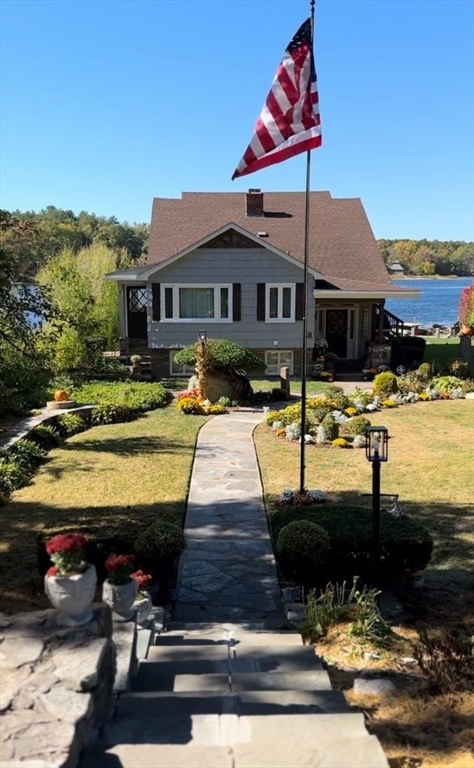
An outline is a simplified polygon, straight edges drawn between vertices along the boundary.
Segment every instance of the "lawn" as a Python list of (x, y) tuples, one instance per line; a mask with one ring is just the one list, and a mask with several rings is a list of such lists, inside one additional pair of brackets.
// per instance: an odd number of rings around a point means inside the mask
[[(389, 461), (381, 467), (381, 493), (399, 494), (400, 502), (405, 511), (428, 526), (436, 541), (429, 578), (453, 585), (474, 585), (474, 475), (472, 458), (474, 445), (474, 402), (466, 400), (418, 403), (384, 411), (371, 419), (373, 423), (381, 422), (389, 429)], [(371, 493), (371, 466), (366, 460), (364, 450), (311, 446), (306, 447), (306, 485), (308, 489), (321, 488), (333, 501), (371, 504), (369, 498), (361, 499), (361, 494)], [(286, 488), (297, 488), (299, 481), (299, 445), (278, 437), (267, 427), (261, 424), (254, 433), (267, 507), (271, 515), (276, 497)]]
[[(381, 412), (371, 419), (373, 423), (382, 423), (390, 430), (389, 461), (381, 467), (381, 492), (399, 494), (403, 510), (427, 525), (435, 540), (433, 559), (428, 569), (425, 589), (398, 589), (396, 595), (404, 610), (392, 623), (395, 638), (389, 648), (380, 648), (348, 635), (348, 625), (337, 624), (323, 637), (316, 641), (316, 652), (325, 659), (333, 687), (343, 691), (349, 704), (364, 712), (370, 732), (378, 736), (393, 768), (474, 768), (472, 749), (474, 698), (471, 675), (461, 676), (454, 689), (433, 691), (412, 658), (420, 627), (431, 627), (440, 640), (455, 637), (460, 629), (467, 637), (474, 636), (474, 470), (473, 466), (474, 432), (474, 402), (465, 400), (419, 403)], [(370, 499), (359, 494), (371, 492), (371, 469), (363, 450), (308, 445), (306, 451), (306, 487), (323, 489), (332, 501), (370, 503)], [(297, 488), (299, 480), (299, 445), (277, 437), (266, 425), (259, 425), (254, 434), (264, 487), (267, 510), (271, 516), (277, 496), (286, 488)], [(357, 693), (352, 690), (354, 677), (383, 676), (391, 680), (397, 689), (391, 694), (376, 697)], [(447, 658), (441, 652), (435, 668), (445, 668)]]
[(61, 447), (50, 451), (47, 462), (34, 477), (29, 485), (13, 493), (8, 503), (2, 507), (2, 523), (0, 536), (1, 609), (13, 612), (46, 605), (37, 568), (36, 541), (39, 533), (53, 534), (67, 530), (80, 531), (102, 537), (113, 536), (144, 528), (160, 516), (181, 525), (184, 512), (197, 433), (207, 417), (181, 415), (173, 405), (147, 413), (133, 422), (96, 427), (71, 438)]
[[(442, 369), (452, 360), (460, 357), (460, 343), (458, 338), (452, 338), (448, 339), (429, 337), (422, 337), (426, 339), (426, 345), (424, 357), (425, 362), (434, 363), (436, 372)], [(474, 371), (474, 344), (471, 344), (471, 362), (472, 368)]]

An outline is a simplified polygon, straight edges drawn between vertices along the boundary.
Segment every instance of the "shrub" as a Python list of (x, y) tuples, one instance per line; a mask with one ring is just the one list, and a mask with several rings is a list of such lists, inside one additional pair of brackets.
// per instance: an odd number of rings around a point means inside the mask
[(398, 391), (397, 377), (392, 372), (383, 372), (374, 377), (373, 386), (375, 393), (382, 397), (388, 397), (392, 394)]
[(272, 398), (272, 393), (268, 390), (259, 390), (253, 392), (252, 397), (252, 402), (256, 404), (269, 402)]
[(431, 363), (426, 362), (421, 364), (415, 372), (419, 378), (423, 380), (427, 383), (431, 379), (433, 372)]
[[(400, 392), (407, 394), (410, 392), (414, 392), (418, 394), (422, 393), (426, 387), (427, 383), (431, 377), (427, 378), (424, 373), (420, 374), (419, 369), (416, 371), (409, 371), (404, 375), (398, 378), (397, 381)], [(431, 371), (429, 364), (422, 364), (427, 366)]]
[(419, 665), (428, 683), (429, 690), (433, 694), (445, 694), (469, 691), (474, 692), (474, 667), (473, 663), (474, 649), (474, 636), (470, 637), (458, 631), (453, 631), (449, 634), (433, 629), (421, 628), (419, 632), (419, 641), (415, 644), (413, 654)]
[[(266, 366), (263, 360), (245, 348), (238, 344), (224, 339), (208, 339), (206, 343), (206, 349), (212, 361), (212, 366), (216, 365), (221, 367), (239, 370), (243, 369), (256, 372), (265, 370)], [(177, 365), (181, 365), (194, 366), (196, 362), (196, 355), (201, 344), (197, 342), (181, 350), (173, 357)]]
[(468, 371), (469, 367), (467, 361), (460, 359), (454, 359), (448, 364), (449, 372), (452, 376), (463, 379), (466, 379), (468, 375)]
[[(331, 550), (324, 576), (326, 580), (337, 580), (343, 578), (353, 578), (356, 574), (363, 578), (371, 578), (372, 536), (372, 513), (369, 508), (355, 507), (343, 505), (318, 505), (317, 509), (310, 507), (301, 507), (297, 510), (287, 506), (278, 507), (270, 516), (270, 524), (274, 540), (278, 542), (278, 536), (283, 527), (296, 520), (305, 520), (316, 523), (326, 530), (330, 538)], [(433, 547), (433, 541), (427, 529), (421, 524), (406, 515), (396, 519), (383, 512), (381, 519), (381, 550), (382, 572), (386, 581), (390, 582), (404, 575), (406, 570), (416, 571), (424, 569), (430, 561)]]
[(365, 436), (366, 430), (371, 424), (370, 420), (365, 417), (361, 415), (353, 418), (347, 423), (347, 427), (348, 431), (351, 435), (360, 435)]
[(226, 408), (232, 406), (232, 402), (233, 402), (230, 397), (225, 396), (221, 396), (218, 401), (218, 403)]
[(285, 400), (286, 398), (286, 393), (284, 389), (280, 388), (272, 388), (271, 391), (271, 395), (272, 399), (279, 400)]
[(448, 393), (452, 390), (460, 388), (462, 389), (464, 382), (459, 378), (455, 376), (440, 376), (432, 379), (430, 383), (430, 388), (435, 389), (442, 393), (444, 392)]
[(182, 530), (179, 526), (163, 521), (157, 521), (145, 530), (137, 539), (135, 543), (135, 550), (137, 557), (141, 557), (146, 561), (152, 561), (159, 560), (167, 562), (173, 561), (181, 555), (185, 547), (185, 538)]
[(59, 445), (60, 440), (57, 431), (52, 426), (48, 425), (40, 424), (29, 433), (29, 440), (45, 450), (48, 450)]
[(330, 413), (330, 411), (329, 407), (328, 407), (319, 406), (312, 410), (313, 417), (316, 419), (323, 420), (328, 413)]
[(133, 409), (127, 406), (109, 403), (102, 403), (92, 410), (91, 415), (91, 423), (94, 425), (102, 425), (125, 422), (131, 421), (136, 417)]
[(321, 425), (324, 435), (326, 441), (331, 442), (337, 439), (339, 435), (339, 426), (331, 414), (330, 413), (325, 416)]
[(67, 413), (58, 417), (56, 423), (58, 432), (61, 436), (66, 438), (86, 430), (88, 425), (84, 419), (80, 415), (72, 413)]
[(27, 483), (28, 477), (24, 470), (12, 460), (1, 459), (0, 462), (0, 494), (8, 495), (13, 491), (18, 489)]
[(284, 574), (293, 579), (299, 584), (310, 585), (316, 582), (329, 552), (330, 546), (329, 537), (324, 529), (315, 523), (304, 520), (296, 520), (283, 528), (278, 535), (277, 544), (277, 551), (279, 564)]
[(46, 451), (38, 445), (30, 440), (19, 440), (9, 451), (9, 455), (13, 457), (15, 464), (26, 473), (29, 474), (33, 472), (46, 458)]

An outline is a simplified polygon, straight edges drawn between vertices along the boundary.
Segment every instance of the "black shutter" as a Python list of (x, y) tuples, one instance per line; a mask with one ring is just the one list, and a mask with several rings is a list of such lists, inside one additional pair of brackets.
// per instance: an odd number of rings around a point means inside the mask
[(295, 318), (296, 321), (302, 321), (304, 314), (304, 283), (297, 283), (296, 286)]
[(152, 283), (152, 319), (157, 322), (161, 320), (161, 296), (160, 287), (161, 287), (159, 283)]
[(241, 283), (233, 283), (233, 295), (232, 299), (233, 309), (233, 321), (241, 321)]
[(265, 283), (258, 283), (257, 286), (257, 321), (265, 321), (265, 295), (266, 287)]

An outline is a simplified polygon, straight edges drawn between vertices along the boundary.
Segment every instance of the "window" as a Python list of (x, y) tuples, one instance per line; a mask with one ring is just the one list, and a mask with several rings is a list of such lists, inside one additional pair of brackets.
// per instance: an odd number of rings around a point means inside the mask
[(162, 319), (177, 322), (201, 322), (205, 320), (211, 320), (215, 322), (231, 322), (232, 312), (232, 296), (231, 285), (162, 285), (162, 305), (164, 309), (162, 313)]
[(174, 361), (174, 355), (180, 350), (175, 349), (169, 351), (170, 371), (170, 376), (185, 376), (187, 377), (195, 374), (195, 370), (194, 366), (186, 366), (188, 365), (181, 366), (177, 365)]
[(295, 317), (295, 284), (286, 285), (280, 284), (266, 284), (266, 322), (277, 322), (294, 321)]
[(290, 371), (290, 374), (293, 374), (293, 350), (267, 350), (265, 353), (265, 362), (267, 366), (266, 371), (266, 375), (279, 375), (281, 367), (289, 367)]
[(128, 287), (128, 306), (129, 312), (136, 313), (146, 313), (147, 309), (147, 287)]

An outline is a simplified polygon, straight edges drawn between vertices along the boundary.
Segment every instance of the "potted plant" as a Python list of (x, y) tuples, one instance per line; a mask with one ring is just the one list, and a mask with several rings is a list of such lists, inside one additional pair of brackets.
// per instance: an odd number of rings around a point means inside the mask
[(103, 584), (102, 593), (102, 600), (111, 607), (113, 613), (112, 618), (116, 621), (126, 621), (132, 618), (134, 613), (132, 609), (137, 593), (137, 582), (131, 577), (131, 573), (134, 559), (133, 555), (119, 555), (112, 552), (106, 560), (105, 565), (108, 575)]
[(460, 296), (459, 309), (459, 320), (461, 327), (461, 334), (465, 336), (472, 336), (474, 332), (474, 282), (473, 284), (464, 288)]
[(132, 363), (131, 372), (131, 377), (136, 379), (141, 378), (141, 361), (142, 359), (140, 355), (135, 354), (130, 357), (131, 365)]
[(137, 596), (132, 608), (137, 611), (137, 624), (142, 627), (147, 627), (149, 623), (149, 617), (152, 606), (152, 600), (147, 588), (152, 581), (152, 576), (144, 573), (141, 569), (131, 574), (137, 585)]
[(84, 561), (84, 548), (87, 540), (83, 535), (75, 533), (57, 534), (46, 542), (46, 550), (54, 564), (47, 572), (45, 578), (45, 592), (53, 606), (60, 611), (56, 618), (58, 624), (64, 626), (79, 626), (88, 622), (92, 617), (92, 611), (90, 605), (94, 597), (97, 580), (97, 576), (95, 566)]

